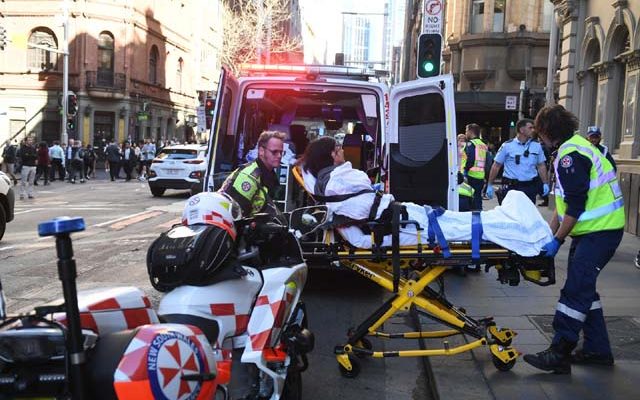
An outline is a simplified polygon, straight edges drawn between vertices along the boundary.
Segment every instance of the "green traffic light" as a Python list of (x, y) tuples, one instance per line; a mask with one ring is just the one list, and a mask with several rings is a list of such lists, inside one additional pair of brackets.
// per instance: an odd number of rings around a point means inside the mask
[(429, 73), (434, 71), (435, 67), (433, 63), (429, 61), (428, 61), (423, 64), (423, 69), (427, 72)]

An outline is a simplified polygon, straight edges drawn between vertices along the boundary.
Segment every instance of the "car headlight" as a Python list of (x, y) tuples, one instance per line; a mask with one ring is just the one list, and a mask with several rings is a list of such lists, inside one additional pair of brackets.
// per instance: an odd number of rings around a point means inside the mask
[(35, 363), (53, 360), (63, 359), (65, 356), (65, 341), (63, 333), (60, 329), (48, 328), (25, 328), (0, 332), (0, 359), (6, 362), (13, 363)]

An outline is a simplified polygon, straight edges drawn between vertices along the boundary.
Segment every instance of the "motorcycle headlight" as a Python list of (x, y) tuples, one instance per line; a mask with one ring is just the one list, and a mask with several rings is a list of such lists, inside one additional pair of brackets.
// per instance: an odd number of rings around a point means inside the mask
[(62, 359), (65, 357), (65, 341), (64, 336), (61, 330), (52, 328), (25, 328), (0, 332), (0, 359), (6, 362), (13, 363), (34, 363)]

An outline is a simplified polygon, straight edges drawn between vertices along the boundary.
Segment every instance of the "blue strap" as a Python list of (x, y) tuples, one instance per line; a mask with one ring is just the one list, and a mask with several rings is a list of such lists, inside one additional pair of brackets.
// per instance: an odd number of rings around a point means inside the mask
[(450, 258), (451, 256), (450, 250), (448, 244), (439, 224), (437, 218), (443, 214), (445, 210), (442, 208), (434, 209), (427, 214), (429, 224), (428, 228), (429, 240), (429, 244), (432, 245), (432, 237), (436, 238), (439, 245), (442, 250), (444, 258)]
[(472, 256), (472, 260), (476, 261), (480, 259), (480, 246), (482, 238), (483, 230), (480, 211), (472, 211), (472, 236), (471, 240)]

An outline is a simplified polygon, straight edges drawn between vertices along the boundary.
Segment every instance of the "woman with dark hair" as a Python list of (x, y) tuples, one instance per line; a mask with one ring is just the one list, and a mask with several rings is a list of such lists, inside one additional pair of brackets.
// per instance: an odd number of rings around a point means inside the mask
[[(548, 148), (557, 152), (554, 162), (555, 178), (555, 197), (556, 209), (550, 223), (554, 238), (543, 247), (548, 257), (554, 257), (568, 236), (572, 237), (568, 260), (567, 277), (557, 305), (553, 323), (555, 334), (550, 348), (536, 354), (525, 355), (524, 360), (536, 368), (557, 373), (567, 374), (571, 373), (571, 363), (610, 365), (614, 363), (599, 295), (596, 290), (597, 278), (615, 252), (622, 238), (625, 219), (622, 196), (613, 166), (600, 151), (581, 135), (574, 133), (579, 125), (576, 116), (559, 105), (542, 108), (535, 120), (535, 129)], [(578, 341), (581, 330), (584, 336), (583, 348), (571, 354)]]
[(44, 185), (48, 185), (49, 175), (49, 166), (50, 164), (49, 149), (46, 142), (43, 141), (38, 144), (37, 151), (37, 159), (36, 172), (34, 180), (34, 186), (39, 185), (37, 183), (41, 176), (44, 176)]
[[(330, 218), (335, 215), (343, 216), (355, 221), (390, 221), (390, 204), (394, 199), (391, 194), (376, 193), (366, 173), (352, 167), (351, 162), (345, 162), (341, 146), (331, 136), (314, 140), (309, 144), (301, 161), (306, 189), (327, 206)], [(488, 240), (525, 256), (533, 256), (538, 255), (542, 246), (549, 241), (552, 236), (548, 226), (535, 207), (522, 192), (516, 191), (505, 199), (504, 206), (482, 213), (483, 239)], [(446, 211), (437, 218), (447, 241), (460, 241), (471, 240), (472, 220), (470, 212)], [(368, 248), (372, 246), (370, 236), (363, 233), (359, 226), (350, 226), (338, 228), (342, 236), (355, 247)], [(429, 225), (428, 214), (432, 211), (431, 207), (405, 202), (403, 204), (410, 220), (416, 221), (425, 231)], [(418, 238), (415, 226), (411, 225), (400, 229), (400, 245), (416, 245)], [(388, 247), (391, 243), (391, 238), (388, 234), (384, 239), (382, 245)], [(427, 243), (428, 235), (424, 234), (420, 236), (422, 243)]]

